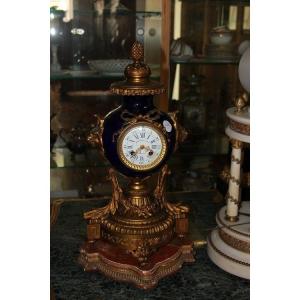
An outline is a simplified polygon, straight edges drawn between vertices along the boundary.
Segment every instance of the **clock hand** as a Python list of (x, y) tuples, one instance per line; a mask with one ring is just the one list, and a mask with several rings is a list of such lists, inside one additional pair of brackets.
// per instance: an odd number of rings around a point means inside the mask
[(151, 155), (153, 154), (153, 150), (148, 146), (144, 146), (144, 147), (148, 152), (149, 150), (148, 155), (152, 156)]
[(135, 152), (137, 153), (142, 151), (141, 150), (145, 149), (146, 147), (144, 145), (140, 145)]
[(140, 153), (142, 149), (141, 148), (140, 146), (135, 152), (135, 154), (136, 154)]

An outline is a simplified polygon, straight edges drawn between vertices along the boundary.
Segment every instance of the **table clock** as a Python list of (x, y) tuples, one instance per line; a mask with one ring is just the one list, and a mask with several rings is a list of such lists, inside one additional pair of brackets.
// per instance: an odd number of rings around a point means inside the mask
[[(113, 83), (110, 88), (112, 93), (123, 96), (123, 104), (106, 115), (104, 119), (97, 117), (97, 125), (92, 131), (88, 138), (89, 142), (100, 149), (101, 154), (105, 156), (112, 166), (108, 171), (112, 186), (112, 197), (106, 206), (84, 213), (84, 218), (87, 223), (87, 240), (82, 246), (80, 250), (79, 262), (83, 267), (85, 271), (99, 271), (116, 280), (130, 282), (141, 288), (146, 289), (154, 287), (160, 279), (179, 270), (184, 262), (194, 262), (192, 242), (188, 238), (188, 218), (189, 208), (179, 203), (168, 202), (165, 193), (165, 185), (167, 176), (170, 172), (166, 163), (178, 146), (186, 137), (186, 132), (177, 121), (177, 112), (165, 113), (156, 108), (153, 102), (153, 96), (166, 92), (160, 83), (150, 80), (151, 69), (143, 62), (144, 52), (143, 45), (136, 41), (132, 46), (131, 53), (133, 63), (127, 66), (124, 73), (125, 77), (124, 81)], [(127, 183), (123, 188), (119, 182), (120, 175), (124, 176)]]

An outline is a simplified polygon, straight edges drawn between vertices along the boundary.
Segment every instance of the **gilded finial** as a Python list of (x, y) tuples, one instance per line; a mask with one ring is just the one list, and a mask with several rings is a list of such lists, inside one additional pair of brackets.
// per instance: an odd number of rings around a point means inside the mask
[(125, 79), (124, 81), (116, 82), (111, 85), (110, 89), (112, 93), (125, 96), (137, 96), (156, 95), (164, 93), (165, 91), (164, 87), (158, 82), (150, 80), (151, 71), (148, 65), (144, 61), (144, 48), (141, 43), (137, 41), (133, 43), (130, 53), (133, 63), (127, 65), (124, 71)]
[(131, 49), (131, 56), (135, 63), (136, 62), (140, 62), (144, 60), (144, 49), (143, 45), (139, 42), (135, 41)]
[(246, 106), (248, 102), (248, 97), (247, 93), (244, 93), (240, 95), (235, 98), (234, 101), (233, 101), (236, 108), (236, 110), (237, 111), (234, 111), (239, 113), (239, 112), (243, 111)]

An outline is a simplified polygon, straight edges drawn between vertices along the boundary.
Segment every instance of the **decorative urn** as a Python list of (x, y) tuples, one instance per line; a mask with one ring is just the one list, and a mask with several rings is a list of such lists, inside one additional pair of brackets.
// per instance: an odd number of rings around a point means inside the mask
[[(188, 218), (189, 208), (184, 205), (171, 203), (166, 200), (165, 185), (167, 176), (170, 172), (166, 164), (170, 156), (176, 149), (179, 143), (184, 140), (186, 133), (178, 122), (176, 113), (165, 113), (156, 108), (153, 102), (153, 97), (166, 91), (161, 84), (150, 79), (151, 69), (143, 62), (144, 50), (142, 44), (135, 42), (131, 50), (132, 63), (127, 66), (124, 73), (126, 80), (111, 84), (111, 92), (123, 96), (123, 104), (111, 112), (103, 119), (97, 117), (98, 123), (91, 133), (88, 139), (91, 144), (100, 148), (100, 152), (105, 156), (112, 166), (109, 170), (109, 178), (112, 183), (112, 198), (106, 206), (85, 213), (84, 217), (87, 222), (87, 241), (81, 246), (79, 261), (86, 271), (97, 270), (114, 279), (130, 282), (141, 288), (147, 289), (156, 285), (159, 279), (178, 270), (184, 262), (193, 262), (192, 243), (187, 239), (188, 229)], [(119, 174), (123, 176), (128, 183), (124, 188), (119, 183)], [(157, 184), (151, 186), (150, 181)]]

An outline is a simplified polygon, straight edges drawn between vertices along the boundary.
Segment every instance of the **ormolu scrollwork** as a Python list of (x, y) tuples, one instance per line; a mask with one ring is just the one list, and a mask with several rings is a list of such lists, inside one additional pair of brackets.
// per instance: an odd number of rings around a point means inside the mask
[(174, 125), (176, 132), (176, 142), (174, 151), (176, 151), (178, 148), (179, 144), (183, 142), (187, 137), (188, 134), (186, 130), (182, 127), (178, 121), (178, 111), (174, 111), (176, 112), (169, 112), (168, 114), (171, 118), (174, 124)]
[(103, 128), (104, 120), (97, 115), (95, 115), (95, 116), (97, 120), (97, 125), (91, 131), (87, 138), (87, 141), (94, 147), (98, 147), (101, 155), (104, 155), (103, 143), (102, 138)]
[[(179, 231), (178, 233), (184, 235), (187, 227), (187, 215), (189, 211), (188, 207), (179, 203), (174, 204), (169, 202), (165, 199), (166, 187), (166, 181), (167, 175), (171, 173), (166, 164), (158, 175), (157, 184), (153, 192), (153, 198), (149, 199), (149, 192), (145, 184), (140, 179), (134, 179), (125, 193), (120, 186), (114, 169), (109, 169), (109, 178), (112, 182), (113, 190), (112, 198), (108, 205), (104, 207), (90, 211), (84, 214), (84, 218), (89, 221), (89, 224), (100, 224), (102, 238), (131, 250), (141, 263), (145, 262), (147, 254), (160, 244), (165, 243), (172, 238), (174, 222), (176, 221), (176, 227)], [(136, 245), (130, 238), (135, 235), (135, 239), (141, 242)], [(142, 218), (138, 221), (131, 221), (131, 218)], [(144, 246), (149, 244), (148, 251)], [(123, 234), (122, 239), (118, 234)], [(143, 247), (140, 245), (143, 241)]]

